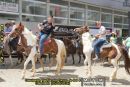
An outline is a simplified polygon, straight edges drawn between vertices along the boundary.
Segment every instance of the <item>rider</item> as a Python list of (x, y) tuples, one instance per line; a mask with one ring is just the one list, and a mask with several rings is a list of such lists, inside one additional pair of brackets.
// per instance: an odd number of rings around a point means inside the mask
[(12, 30), (11, 26), (9, 22), (8, 21), (5, 25), (6, 29), (5, 27), (4, 32), (4, 33), (6, 37)]
[(43, 23), (39, 23), (38, 26), (38, 27), (40, 31), (40, 39), (39, 44), (40, 48), (40, 52), (41, 58), (43, 56), (43, 52), (44, 44), (43, 44), (48, 37), (53, 31), (54, 27), (53, 22), (53, 17), (51, 16), (50, 15), (47, 19), (47, 21), (43, 21)]
[(93, 44), (96, 55), (96, 58), (93, 60), (98, 60), (100, 56), (100, 49), (102, 45), (106, 42), (106, 28), (103, 26), (102, 26), (100, 21), (98, 21), (97, 20), (96, 25), (99, 30), (98, 34), (96, 36), (99, 38), (95, 41), (94, 42)]
[[(14, 37), (12, 40), (11, 38), (9, 43), (13, 51), (12, 52), (12, 53), (16, 53), (17, 47), (17, 45), (19, 41), (19, 37)], [(9, 37), (14, 30), (16, 26), (16, 25), (15, 21), (11, 21), (10, 23), (12, 30), (9, 35)]]

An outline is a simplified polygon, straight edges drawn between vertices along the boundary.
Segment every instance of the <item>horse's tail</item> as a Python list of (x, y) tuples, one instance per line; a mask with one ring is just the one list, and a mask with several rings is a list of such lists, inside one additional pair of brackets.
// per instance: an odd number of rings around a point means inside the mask
[(125, 49), (126, 48), (122, 48), (122, 52), (124, 56), (124, 60), (125, 68), (126, 72), (130, 75), (130, 59), (128, 53)]
[(61, 53), (61, 61), (62, 59), (61, 63), (61, 67), (62, 69), (65, 63), (66, 53), (66, 49), (64, 43), (63, 44), (63, 45)]

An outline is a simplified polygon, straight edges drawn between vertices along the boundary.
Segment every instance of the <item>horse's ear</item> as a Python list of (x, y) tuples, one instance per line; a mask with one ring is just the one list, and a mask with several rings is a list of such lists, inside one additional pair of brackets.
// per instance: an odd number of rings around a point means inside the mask
[(19, 26), (22, 26), (22, 23), (20, 21)]

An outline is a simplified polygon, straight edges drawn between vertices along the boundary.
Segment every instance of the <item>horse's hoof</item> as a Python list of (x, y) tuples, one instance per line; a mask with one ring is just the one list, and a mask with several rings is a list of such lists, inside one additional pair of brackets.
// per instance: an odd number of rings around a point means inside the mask
[(31, 77), (34, 77), (34, 75), (33, 73)]
[(87, 74), (87, 78), (91, 78), (91, 77), (90, 73), (88, 76)]
[(33, 72), (33, 69), (30, 69), (30, 72)]
[(22, 80), (25, 79), (25, 76), (22, 76), (21, 80), (22, 78)]
[(55, 72), (55, 75), (58, 76), (58, 74), (59, 73)]
[(110, 83), (111, 82), (115, 79), (111, 77), (109, 79)]

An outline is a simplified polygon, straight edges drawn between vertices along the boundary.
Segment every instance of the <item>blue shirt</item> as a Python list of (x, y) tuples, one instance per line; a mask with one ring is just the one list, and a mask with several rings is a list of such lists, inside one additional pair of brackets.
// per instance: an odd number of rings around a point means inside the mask
[(9, 27), (4, 29), (4, 33), (9, 33), (13, 30), (11, 29), (13, 28)]

